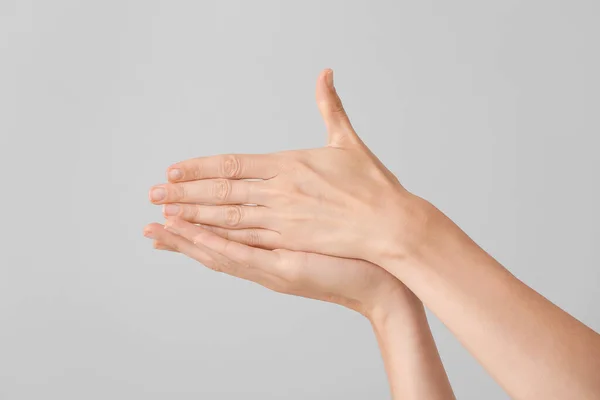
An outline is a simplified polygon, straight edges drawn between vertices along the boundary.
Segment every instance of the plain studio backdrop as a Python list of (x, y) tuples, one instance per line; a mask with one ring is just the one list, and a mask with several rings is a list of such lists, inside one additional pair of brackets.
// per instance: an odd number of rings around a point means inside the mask
[[(515, 0), (488, 2), (474, 0), (326, 1), (0, 0), (0, 141), (2, 230), (0, 260), (0, 400), (48, 399), (384, 399), (390, 397), (382, 363), (371, 327), (363, 317), (339, 306), (275, 293), (251, 283), (216, 273), (178, 254), (156, 251), (142, 233), (144, 224), (162, 220), (161, 211), (147, 200), (149, 186), (165, 181), (165, 169), (172, 163), (192, 157), (230, 152), (262, 153), (324, 145), (325, 132), (314, 101), (315, 78), (327, 66), (336, 71), (336, 84), (358, 133), (408, 188), (436, 204), (519, 278), (595, 330), (600, 330), (599, 210), (600, 55), (599, 1)], [(504, 399), (508, 398), (435, 316), (429, 314), (433, 332), (458, 399)]]

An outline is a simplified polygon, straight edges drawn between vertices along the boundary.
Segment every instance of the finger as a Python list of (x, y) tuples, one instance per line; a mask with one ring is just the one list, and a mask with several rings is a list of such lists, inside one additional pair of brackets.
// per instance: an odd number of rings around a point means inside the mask
[(214, 263), (214, 261), (206, 251), (203, 251), (202, 247), (196, 246), (192, 243), (184, 238), (176, 235), (164, 229), (164, 226), (157, 223), (148, 224), (144, 229), (144, 236), (154, 240), (154, 244), (155, 248), (168, 250), (184, 254), (206, 265)]
[(270, 209), (260, 206), (228, 205), (218, 206), (184, 204), (168, 204), (163, 206), (164, 217), (177, 216), (191, 223), (212, 225), (232, 229), (257, 228), (268, 228), (272, 221)]
[(328, 144), (336, 147), (357, 142), (358, 137), (354, 131), (346, 112), (333, 84), (333, 72), (330, 68), (322, 71), (317, 80), (316, 97), (318, 107), (326, 126), (328, 133)]
[(166, 184), (156, 186), (151, 189), (149, 195), (151, 202), (155, 204), (176, 203), (231, 204), (259, 204), (262, 202), (263, 182), (253, 182), (236, 180), (218, 179), (196, 181)]
[(168, 218), (165, 224), (166, 228), (180, 235), (193, 243), (202, 245), (211, 250), (224, 256), (233, 261), (238, 262), (253, 268), (258, 268), (266, 272), (271, 272), (277, 267), (280, 255), (275, 252), (252, 247), (225, 239), (200, 227), (178, 218)]
[(171, 251), (178, 252), (196, 260), (210, 269), (219, 272), (223, 272), (233, 276), (254, 281), (263, 284), (266, 279), (261, 271), (255, 270), (251, 270), (207, 248), (201, 244), (194, 244), (185, 238), (166, 229), (160, 224), (155, 223), (149, 225), (145, 228), (144, 235), (155, 240), (159, 248), (163, 248)]
[(154, 240), (153, 245), (154, 248), (158, 250), (163, 250), (168, 251), (177, 252), (175, 249), (157, 240)]
[[(236, 262), (217, 252), (198, 242), (194, 245), (201, 249), (205, 256), (205, 260), (196, 259), (211, 269), (217, 271), (221, 271), (233, 276), (252, 281), (272, 290), (280, 290), (281, 284), (281, 277), (275, 274), (286, 267), (280, 260), (279, 254), (275, 254), (277, 261), (275, 264), (259, 264), (263, 260), (258, 259), (252, 264), (241, 262)], [(157, 226), (159, 230), (158, 236), (163, 238), (166, 236), (171, 240), (177, 240), (179, 233), (175, 234), (166, 230), (171, 228), (164, 227), (158, 224), (151, 224)], [(178, 252), (170, 245), (163, 243), (160, 239), (154, 241), (155, 248)], [(263, 261), (270, 261), (266, 259)]]
[(230, 154), (207, 157), (203, 157), (186, 160), (173, 165), (168, 169), (167, 174), (169, 181), (174, 182), (179, 182), (196, 180), (217, 178), (236, 179), (270, 179), (277, 175), (278, 171), (278, 166), (275, 155), (271, 154), (262, 155), (256, 154)]
[(250, 246), (270, 250), (277, 249), (282, 247), (280, 239), (281, 239), (280, 233), (266, 229), (242, 229), (238, 230), (234, 229), (229, 229), (206, 225), (201, 225), (202, 228), (211, 232), (225, 239), (229, 240)]

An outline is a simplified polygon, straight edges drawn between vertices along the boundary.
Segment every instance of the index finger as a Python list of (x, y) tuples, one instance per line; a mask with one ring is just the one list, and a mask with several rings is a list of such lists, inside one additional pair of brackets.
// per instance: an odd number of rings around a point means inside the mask
[(183, 220), (179, 218), (168, 218), (165, 222), (165, 227), (172, 232), (183, 237), (195, 245), (201, 244), (203, 246), (236, 262), (271, 273), (274, 273), (281, 258), (278, 253), (268, 250), (256, 248), (225, 239), (207, 230)]
[(177, 163), (168, 168), (167, 176), (170, 182), (181, 182), (195, 180), (219, 178), (234, 179), (271, 179), (277, 175), (279, 169), (275, 154), (230, 154), (196, 158)]

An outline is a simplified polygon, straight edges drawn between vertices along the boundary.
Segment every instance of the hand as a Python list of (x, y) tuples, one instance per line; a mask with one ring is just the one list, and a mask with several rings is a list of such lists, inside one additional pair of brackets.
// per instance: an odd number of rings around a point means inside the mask
[(193, 159), (173, 165), (168, 172), (170, 183), (152, 188), (150, 198), (156, 204), (165, 204), (165, 214), (175, 215), (191, 222), (233, 229), (232, 240), (268, 249), (282, 248), (376, 261), (378, 254), (394, 251), (394, 256), (407, 257), (418, 247), (427, 215), (423, 200), (412, 195), (402, 187), (396, 178), (369, 150), (354, 131), (333, 86), (332, 71), (326, 70), (318, 77), (316, 99), (329, 135), (329, 143), (325, 148), (260, 155), (230, 155)]
[(400, 303), (399, 298), (413, 302), (419, 302), (402, 283), (384, 270), (368, 262), (286, 250), (265, 250), (230, 241), (220, 236), (226, 234), (226, 230), (200, 227), (178, 218), (169, 218), (164, 226), (154, 223), (147, 226), (143, 232), (146, 237), (154, 239), (155, 248), (180, 252), (214, 270), (255, 282), (275, 291), (336, 303), (357, 311), (370, 318), (384, 318), (388, 309), (397, 309)]
[(336, 303), (359, 312), (368, 318), (376, 335), (389, 379), (393, 398), (453, 399), (454, 397), (429, 328), (422, 303), (407, 287), (383, 269), (366, 261), (345, 259), (322, 255), (284, 250), (265, 250), (230, 241), (225, 237), (237, 231), (212, 227), (200, 227), (176, 217), (167, 218), (165, 226), (156, 223), (148, 225), (144, 231), (144, 235), (153, 239), (155, 248), (180, 252), (215, 270), (256, 282), (275, 291)]

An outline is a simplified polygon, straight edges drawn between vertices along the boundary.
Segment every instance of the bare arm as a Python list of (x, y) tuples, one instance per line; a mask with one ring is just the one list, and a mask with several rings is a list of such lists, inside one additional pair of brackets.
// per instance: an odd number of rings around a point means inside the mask
[(600, 335), (561, 309), (519, 280), (482, 249), (436, 208), (423, 204), (428, 210), (429, 231), (424, 234), (425, 240), (411, 261), (393, 256), (381, 260), (382, 265), (405, 283), (435, 313), (514, 399), (600, 399)]
[(448, 400), (455, 398), (432, 335), (422, 303), (411, 291), (404, 287), (400, 295), (403, 299), (392, 300), (382, 309), (376, 311), (371, 315), (370, 320), (378, 341), (392, 393), (393, 399), (409, 399)]
[(214, 269), (256, 282), (277, 291), (336, 303), (361, 313), (371, 322), (379, 344), (394, 400), (450, 400), (454, 397), (435, 345), (422, 304), (410, 290), (393, 276), (377, 266), (364, 261), (343, 259), (314, 254), (285, 251), (276, 252), (254, 248), (224, 239), (233, 233), (228, 230), (213, 228), (209, 231), (182, 219), (168, 219), (166, 229), (157, 224), (150, 224), (146, 229), (146, 235), (156, 241), (155, 246), (160, 249), (178, 251)]
[[(215, 219), (207, 209), (200, 212), (200, 223), (241, 228), (252, 228), (252, 243), (262, 248), (300, 250), (346, 258), (363, 259), (382, 267), (406, 284), (456, 335), (497, 381), (516, 399), (600, 399), (600, 336), (517, 279), (477, 245), (449, 219), (429, 203), (410, 193), (367, 147), (354, 130), (334, 87), (332, 71), (324, 71), (317, 80), (316, 99), (328, 132), (328, 145), (322, 148), (261, 155), (229, 155), (187, 160), (172, 166), (169, 172), (179, 171), (177, 178), (160, 188), (168, 195), (155, 203), (186, 202), (185, 195), (193, 190), (184, 186), (199, 178), (202, 193), (220, 193), (204, 201), (213, 204), (256, 204), (264, 207), (242, 208), (221, 212)], [(245, 178), (254, 178), (257, 182), (246, 182)], [(223, 215), (234, 215), (233, 221)]]

